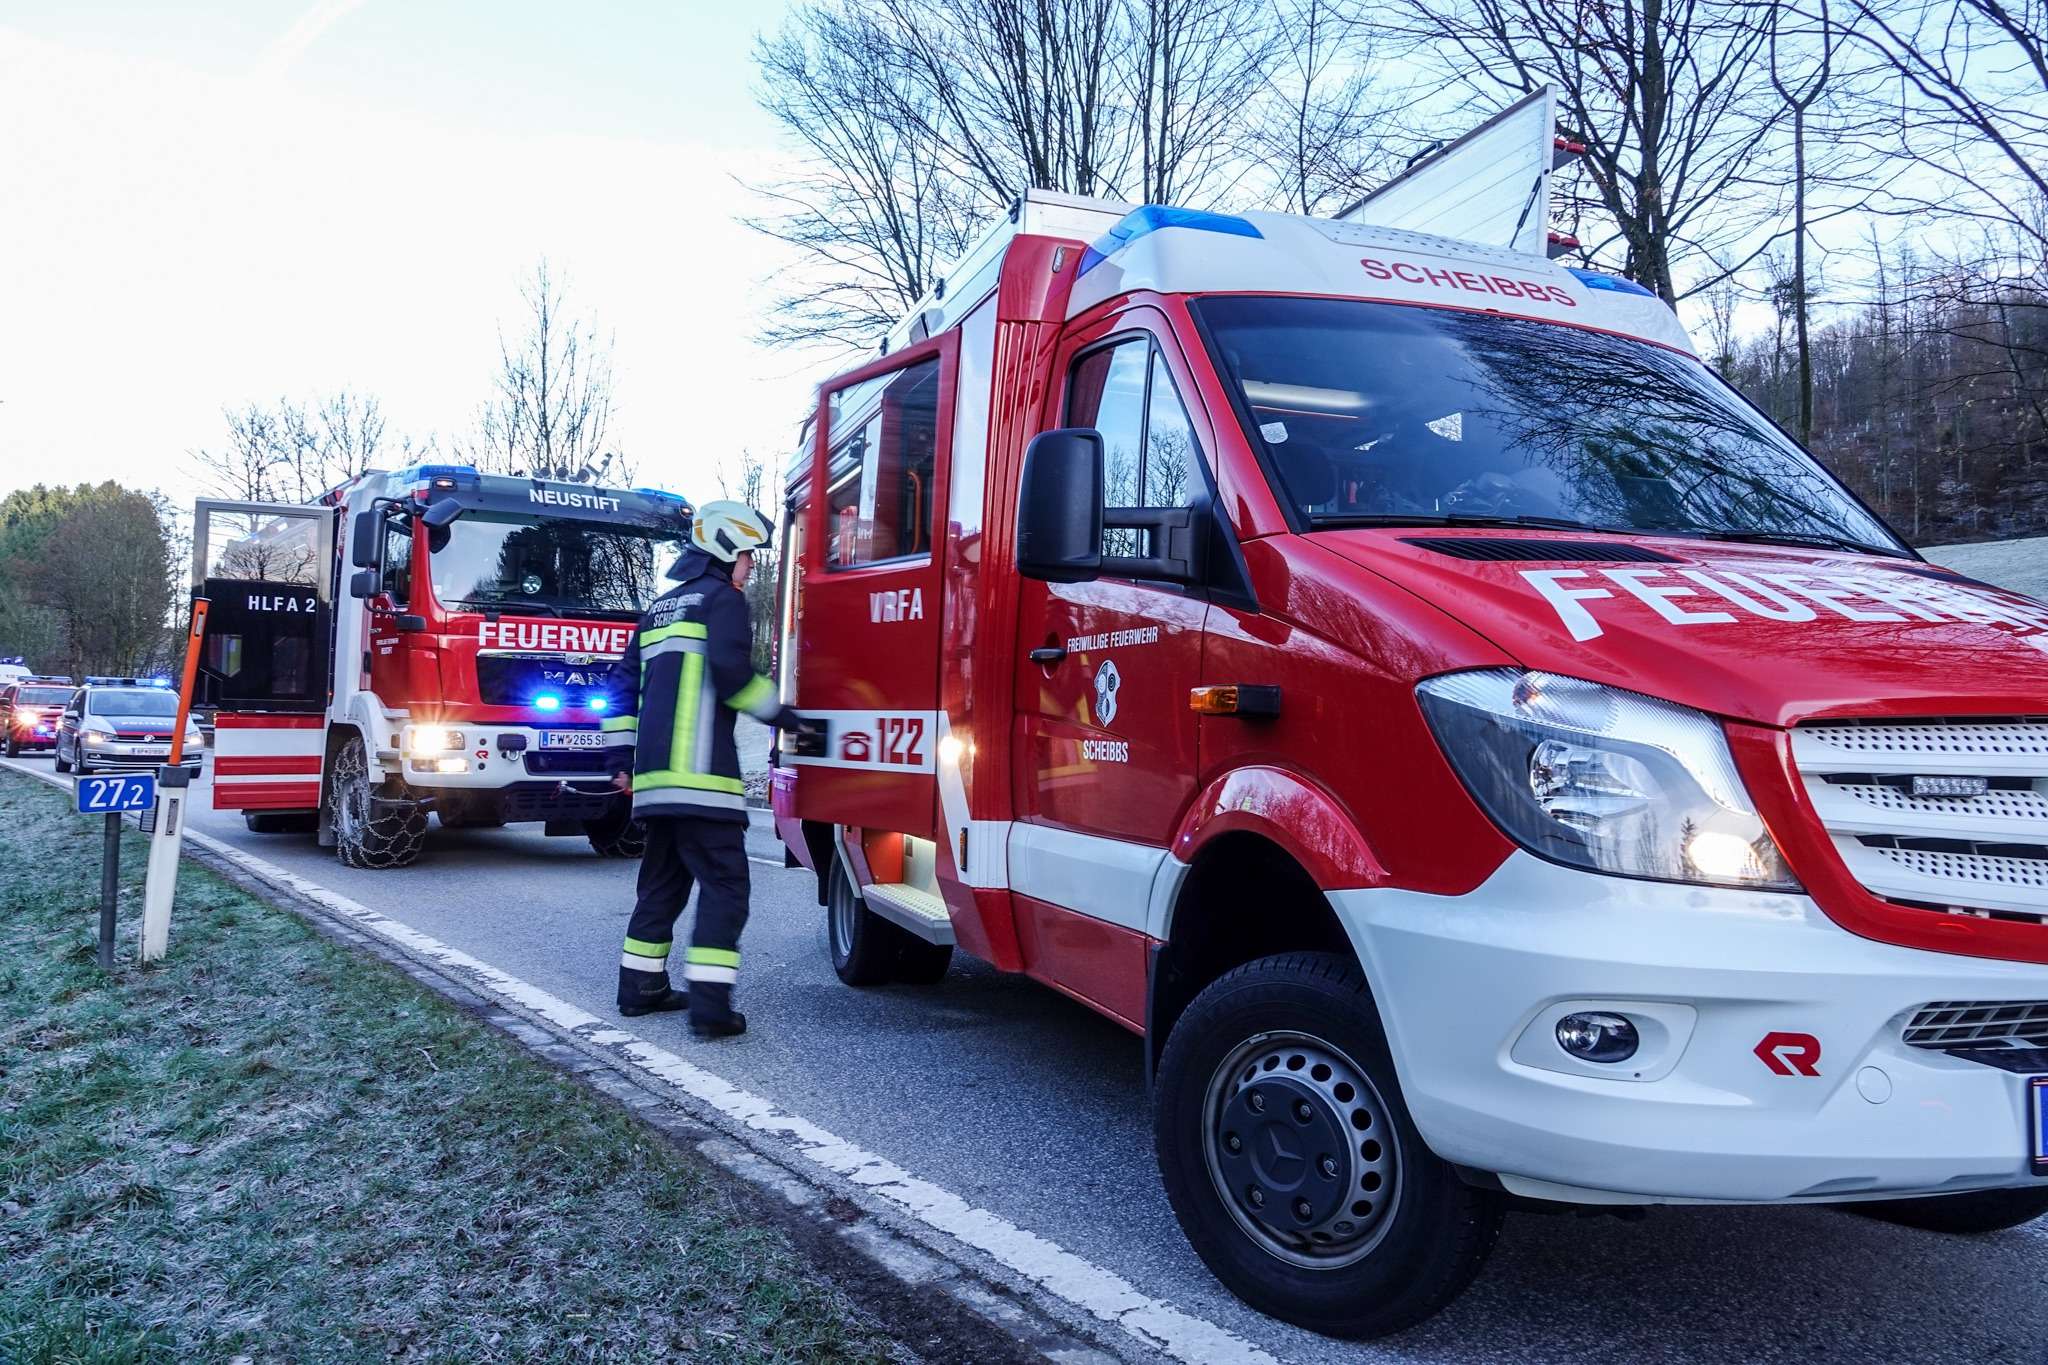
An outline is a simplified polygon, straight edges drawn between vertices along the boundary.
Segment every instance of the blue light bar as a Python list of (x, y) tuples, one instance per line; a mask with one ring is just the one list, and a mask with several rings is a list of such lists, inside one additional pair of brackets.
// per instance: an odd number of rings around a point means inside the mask
[(1636, 282), (1600, 272), (1567, 266), (1568, 271), (1589, 289), (1636, 295), (1653, 298), (1658, 297), (1653, 291)]
[(1177, 227), (1262, 240), (1263, 234), (1249, 221), (1240, 217), (1191, 209), (1146, 205), (1131, 211), (1085, 251), (1077, 275), (1084, 275), (1094, 266), (1137, 239), (1164, 228)]
[(560, 709), (562, 703), (560, 695), (549, 693), (542, 693), (535, 696), (533, 703), (535, 709), (546, 712), (552, 712)]
[(608, 709), (608, 699), (602, 696), (591, 696), (587, 702), (588, 709), (594, 712), (602, 712)]

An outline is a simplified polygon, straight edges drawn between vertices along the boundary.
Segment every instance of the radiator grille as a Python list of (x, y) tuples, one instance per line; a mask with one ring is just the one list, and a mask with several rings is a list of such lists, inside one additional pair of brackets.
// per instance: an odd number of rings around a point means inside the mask
[[(2048, 923), (2048, 718), (1998, 717), (1982, 719), (1812, 723), (1793, 730), (1793, 755), (1809, 797), (1848, 869), (1875, 895), (1931, 910)], [(1953, 797), (1914, 795), (1914, 778), (1918, 776), (1977, 779), (1977, 794)]]

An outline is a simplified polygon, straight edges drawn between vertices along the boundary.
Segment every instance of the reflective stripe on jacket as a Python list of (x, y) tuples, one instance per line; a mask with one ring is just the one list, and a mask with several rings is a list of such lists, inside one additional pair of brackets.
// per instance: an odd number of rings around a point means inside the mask
[(600, 726), (608, 737), (613, 771), (625, 771), (630, 747), (634, 816), (668, 815), (745, 821), (745, 793), (734, 738), (734, 715), (741, 710), (767, 722), (781, 710), (775, 686), (751, 666), (751, 625), (745, 596), (707, 561), (700, 572), (656, 600), (642, 618), (618, 669), (619, 693), (614, 710)]

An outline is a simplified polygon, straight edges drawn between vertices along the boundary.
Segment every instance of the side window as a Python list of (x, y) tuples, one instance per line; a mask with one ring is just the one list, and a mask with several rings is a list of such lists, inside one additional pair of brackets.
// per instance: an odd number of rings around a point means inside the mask
[(412, 580), (413, 536), (410, 518), (386, 523), (383, 556), (383, 583), (397, 605), (402, 608), (409, 605)]
[[(865, 384), (848, 395), (833, 395), (832, 429), (835, 442), (829, 465), (828, 516), (830, 529), (827, 564), (835, 568), (928, 554), (931, 549), (938, 425), (939, 361), (933, 357), (894, 374), (874, 395)], [(859, 424), (841, 438), (840, 401), (846, 396), (849, 410), (864, 405), (852, 393), (878, 401), (865, 416), (853, 410), (846, 417)]]
[[(1106, 507), (1177, 507), (1189, 503), (1195, 487), (1197, 454), (1192, 427), (1165, 363), (1148, 338), (1137, 336), (1085, 354), (1075, 362), (1069, 386), (1065, 421), (1068, 426), (1095, 428), (1104, 437), (1104, 499)], [(1143, 532), (1127, 528), (1106, 528), (1103, 549), (1105, 555), (1132, 556), (1144, 554)]]
[[(1104, 439), (1104, 506), (1139, 506), (1142, 472), (1149, 340), (1140, 336), (1087, 354), (1076, 361), (1068, 394), (1066, 424), (1075, 427), (1094, 427)], [(1112, 528), (1104, 531), (1104, 554), (1132, 556), (1140, 552), (1140, 536), (1135, 530)]]

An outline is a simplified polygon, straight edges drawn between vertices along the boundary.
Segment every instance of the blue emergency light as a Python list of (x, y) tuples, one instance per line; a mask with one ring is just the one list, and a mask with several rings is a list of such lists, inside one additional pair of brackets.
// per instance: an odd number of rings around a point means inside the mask
[(552, 712), (560, 709), (562, 700), (559, 695), (551, 693), (542, 693), (535, 696), (533, 704), (536, 709), (541, 711)]
[(608, 709), (608, 700), (602, 696), (593, 696), (587, 700), (588, 709), (597, 712), (602, 712)]

